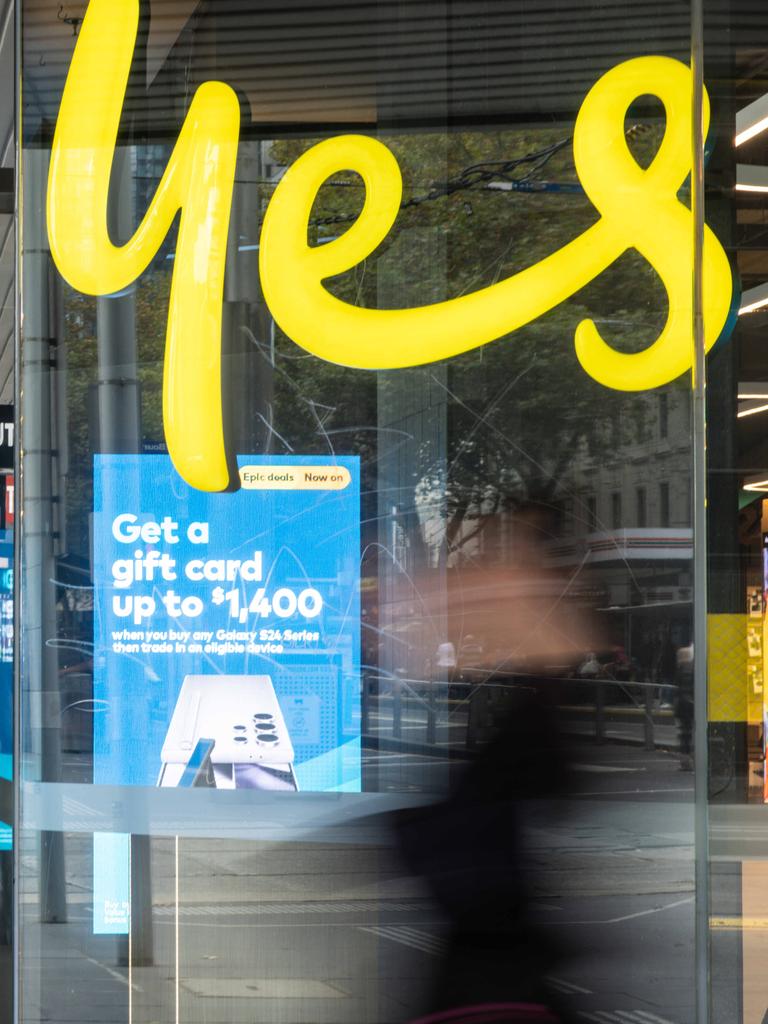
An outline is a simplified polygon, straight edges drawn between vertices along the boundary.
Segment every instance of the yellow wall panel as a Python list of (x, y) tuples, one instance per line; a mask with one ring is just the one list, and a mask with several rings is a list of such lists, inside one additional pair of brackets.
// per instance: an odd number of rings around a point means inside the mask
[[(747, 615), (741, 614), (712, 614), (708, 616), (708, 717), (710, 721), (747, 721), (748, 703), (747, 656), (746, 635)], [(762, 695), (757, 695), (750, 719), (754, 716), (755, 709), (759, 708), (757, 722), (762, 718)]]

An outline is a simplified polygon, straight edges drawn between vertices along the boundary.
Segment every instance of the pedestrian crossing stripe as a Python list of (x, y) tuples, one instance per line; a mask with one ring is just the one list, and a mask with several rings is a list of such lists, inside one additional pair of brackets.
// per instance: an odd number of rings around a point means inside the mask
[(568, 981), (551, 976), (547, 976), (545, 980), (550, 988), (567, 995), (582, 995), (587, 996), (593, 994), (587, 989)]
[(359, 928), (362, 931), (432, 955), (440, 955), (446, 951), (447, 947), (446, 941), (432, 933), (408, 926), (368, 926)]
[(578, 1016), (595, 1024), (675, 1024), (668, 1019), (644, 1010), (614, 1010), (612, 1011), (579, 1011)]

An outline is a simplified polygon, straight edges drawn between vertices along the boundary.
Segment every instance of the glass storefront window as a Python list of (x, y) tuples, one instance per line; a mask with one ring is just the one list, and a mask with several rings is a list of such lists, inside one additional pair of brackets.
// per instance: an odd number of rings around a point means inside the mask
[[(760, 949), (740, 923), (762, 920), (760, 858), (723, 846), (743, 814), (764, 804), (762, 666), (764, 579), (761, 494), (743, 487), (760, 476), (760, 310), (734, 330), (729, 257), (760, 304), (760, 199), (735, 195), (734, 112), (756, 98), (759, 61), (723, 40), (729, 17), (675, 1), (656, 7), (582, 1), (556, 10), (513, 0), (243, 3), (239, 0), (101, 0), (54, 7), (20, 3), (22, 221), (19, 404), (22, 457), (17, 885), (19, 1020), (199, 1021), (394, 1024), (463, 1005), (527, 1003), (580, 1019), (655, 1024), (703, 1022), (693, 911), (706, 914), (711, 881), (712, 1020), (760, 1022)], [(696, 229), (692, 40), (703, 23), (713, 127), (706, 150), (706, 231)], [(693, 350), (720, 337), (708, 358), (709, 574), (697, 553), (704, 501), (693, 471), (705, 448)], [(707, 780), (712, 819), (711, 878), (700, 833), (706, 805)], [(710, 711), (704, 705), (703, 609), (707, 610)]]

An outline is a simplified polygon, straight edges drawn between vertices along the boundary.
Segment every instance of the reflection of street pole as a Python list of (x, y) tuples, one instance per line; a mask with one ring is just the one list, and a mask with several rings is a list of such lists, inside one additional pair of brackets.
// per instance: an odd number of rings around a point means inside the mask
[[(257, 241), (260, 235), (262, 199), (258, 182), (265, 176), (261, 140), (246, 141), (240, 144), (238, 152), (238, 173), (234, 188), (227, 249), (222, 328), (222, 354), (225, 424), (229, 448), (232, 453), (264, 453), (274, 450), (272, 427), (272, 410), (274, 383), (274, 325), (260, 290)], [(277, 450), (283, 450), (278, 441)]]
[[(140, 394), (137, 372), (137, 353), (135, 291), (133, 285), (122, 293), (97, 299), (98, 405), (98, 450), (103, 453), (118, 454), (138, 453), (141, 449)], [(131, 835), (131, 879), (130, 948), (133, 965), (149, 965), (153, 961), (152, 910), (150, 857), (150, 840), (148, 836)], [(115, 152), (110, 193), (109, 226), (111, 237), (119, 244), (131, 237), (134, 229), (133, 203), (134, 183), (131, 147), (118, 147)], [(120, 952), (121, 961), (128, 961), (128, 943), (124, 942)]]
[[(98, 396), (99, 451), (107, 453), (135, 453), (140, 449), (140, 414), (135, 316), (135, 292), (132, 286), (125, 292), (97, 299)], [(109, 227), (112, 238), (122, 241), (131, 236), (133, 229), (132, 177), (130, 151), (123, 147), (116, 150), (110, 192)]]
[[(32, 769), (43, 783), (61, 781), (61, 727), (57, 651), (50, 642), (56, 637), (53, 490), (53, 434), (51, 365), (56, 341), (51, 320), (51, 263), (43, 216), (28, 218), (24, 237), (23, 270), (26, 293), (36, 298), (25, 306), (23, 377), (24, 408), (32, 414), (24, 416), (24, 466), (23, 481), (24, 507), (22, 612), (24, 624), (22, 657), (25, 665), (25, 709), (23, 748), (32, 759)], [(65, 922), (66, 913), (63, 833), (42, 831), (40, 835), (40, 916), (43, 923)], [(44, 150), (30, 150), (25, 157), (24, 187), (29, 209), (37, 209), (40, 196), (44, 196), (48, 161)]]

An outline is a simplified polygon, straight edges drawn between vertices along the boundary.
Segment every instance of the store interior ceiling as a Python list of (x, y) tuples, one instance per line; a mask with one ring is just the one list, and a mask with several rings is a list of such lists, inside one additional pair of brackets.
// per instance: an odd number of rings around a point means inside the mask
[[(148, 91), (148, 102), (138, 114), (149, 119), (149, 129), (172, 128), (172, 118), (182, 119), (186, 102), (201, 80), (225, 79), (243, 99), (244, 120), (262, 134), (309, 125), (406, 126), (564, 120), (570, 122), (589, 88), (610, 66), (639, 53), (668, 53), (685, 60), (690, 48), (690, 0), (644, 0), (631, 6), (624, 0), (450, 0), (155, 0), (142, 0), (147, 44), (143, 73)], [(42, 138), (55, 122), (56, 106), (86, 3), (43, 0), (24, 0), (25, 117), (41, 125)]]

